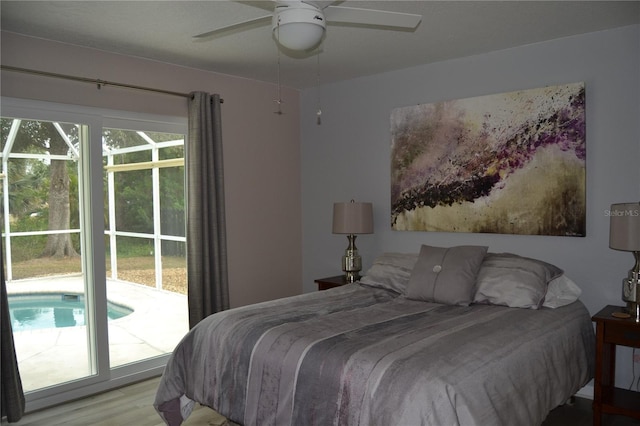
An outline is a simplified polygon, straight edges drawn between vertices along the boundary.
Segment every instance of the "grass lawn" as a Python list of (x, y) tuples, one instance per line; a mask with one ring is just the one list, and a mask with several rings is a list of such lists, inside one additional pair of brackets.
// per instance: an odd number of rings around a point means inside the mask
[[(81, 272), (81, 266), (80, 257), (68, 257), (66, 258), (41, 258), (12, 263), (12, 274), (14, 280), (42, 277), (56, 275), (72, 274)], [(155, 287), (154, 256), (140, 256), (118, 259), (118, 279)], [(186, 294), (186, 270), (185, 257), (162, 257), (162, 271), (163, 289), (170, 291)], [(110, 262), (107, 258), (107, 275), (110, 276), (111, 270)]]

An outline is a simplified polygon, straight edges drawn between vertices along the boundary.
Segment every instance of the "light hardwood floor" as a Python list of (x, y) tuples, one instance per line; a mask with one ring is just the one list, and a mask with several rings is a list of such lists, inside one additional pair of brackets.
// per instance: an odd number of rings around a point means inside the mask
[[(1, 422), (1, 426), (37, 426), (165, 426), (152, 405), (160, 378), (154, 378), (112, 391), (25, 415), (19, 422), (13, 423)], [(583, 426), (592, 424), (591, 400), (576, 397), (574, 403), (561, 406), (552, 411), (541, 426)], [(196, 407), (183, 426), (227, 426), (226, 419), (207, 407), (196, 405)], [(604, 418), (603, 426), (640, 426), (640, 419), (611, 415)]]
[[(9, 423), (4, 420), (0, 424), (10, 426), (56, 426), (60, 425), (71, 426), (164, 426), (164, 423), (157, 413), (152, 405), (160, 378), (154, 378), (125, 387), (39, 411), (27, 414), (17, 423)], [(221, 426), (226, 424), (226, 419), (209, 408), (197, 405), (183, 426)]]

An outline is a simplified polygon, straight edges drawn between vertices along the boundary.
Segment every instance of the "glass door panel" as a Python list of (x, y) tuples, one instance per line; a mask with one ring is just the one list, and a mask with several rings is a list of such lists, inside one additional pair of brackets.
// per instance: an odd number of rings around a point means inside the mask
[(184, 221), (183, 135), (108, 128), (103, 131), (103, 161), (105, 168), (105, 207), (107, 247), (107, 299), (132, 310), (132, 314), (120, 320), (109, 323), (109, 348), (111, 368), (118, 367), (169, 354), (188, 329), (188, 312), (186, 294), (186, 274)]
[(95, 305), (86, 295), (89, 284), (84, 271), (84, 232), (80, 215), (82, 198), (78, 175), (81, 163), (83, 126), (77, 124), (9, 118), (1, 118), (2, 234), (3, 238), (10, 314), (20, 372), (25, 393), (92, 376), (97, 374), (96, 357), (91, 337), (94, 333), (93, 310)]

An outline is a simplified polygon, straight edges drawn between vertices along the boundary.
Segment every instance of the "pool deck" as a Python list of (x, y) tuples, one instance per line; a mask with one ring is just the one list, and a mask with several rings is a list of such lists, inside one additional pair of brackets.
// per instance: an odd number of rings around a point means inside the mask
[[(175, 346), (188, 330), (187, 297), (183, 295), (132, 283), (114, 280), (107, 280), (107, 297), (109, 301), (133, 309), (133, 313), (121, 318), (108, 321), (109, 355), (111, 368), (172, 352)], [(90, 375), (91, 369), (86, 326), (75, 326), (14, 332), (14, 339), (24, 391), (34, 390), (77, 379)], [(7, 295), (51, 292), (52, 293), (84, 293), (82, 278), (77, 276), (52, 277), (24, 280), (16, 280), (7, 283)]]

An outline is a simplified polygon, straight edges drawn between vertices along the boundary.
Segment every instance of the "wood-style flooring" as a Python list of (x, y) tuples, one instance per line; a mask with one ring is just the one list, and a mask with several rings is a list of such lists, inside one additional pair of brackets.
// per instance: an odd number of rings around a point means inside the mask
[[(98, 426), (164, 426), (165, 424), (152, 405), (160, 378), (154, 378), (100, 394), (53, 407), (25, 414), (19, 422), (9, 423), (3, 418), (1, 425), (6, 426)], [(196, 405), (194, 410), (183, 426), (226, 426), (226, 419), (207, 407)]]
[[(18, 422), (9, 424), (4, 419), (0, 425), (38, 426), (165, 426), (152, 405), (160, 378), (154, 378), (105, 393), (27, 414)], [(591, 400), (575, 397), (575, 403), (557, 408), (550, 413), (542, 426), (587, 426), (592, 424)], [(197, 406), (184, 424), (186, 426), (227, 426), (226, 419), (207, 407)], [(603, 426), (640, 426), (640, 420), (619, 416), (605, 416)]]

